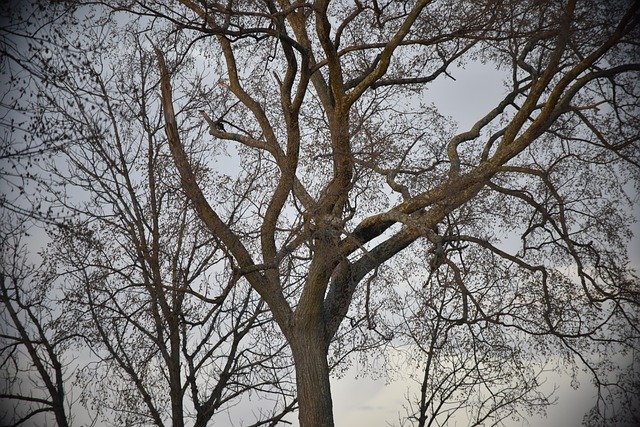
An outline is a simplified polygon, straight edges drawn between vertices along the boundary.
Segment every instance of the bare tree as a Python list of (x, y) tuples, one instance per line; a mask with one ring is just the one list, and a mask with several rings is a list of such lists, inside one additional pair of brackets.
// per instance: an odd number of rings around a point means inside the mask
[[(435, 426), (451, 425), (456, 419), (460, 423), (467, 422), (469, 426), (500, 425), (502, 421), (515, 418), (526, 419), (532, 415), (542, 413), (554, 400), (555, 387), (550, 387), (543, 392), (541, 388), (548, 380), (547, 376), (559, 367), (544, 356), (540, 356), (530, 350), (536, 348), (536, 342), (525, 333), (504, 327), (493, 322), (463, 321), (454, 315), (460, 297), (456, 291), (458, 285), (454, 279), (454, 274), (446, 274), (444, 269), (437, 269), (428, 281), (419, 281), (411, 272), (403, 276), (408, 291), (396, 301), (401, 323), (395, 330), (402, 336), (402, 342), (409, 344), (404, 352), (409, 366), (419, 367), (408, 372), (415, 372), (413, 378), (417, 385), (415, 393), (408, 395), (407, 415), (402, 425)], [(498, 278), (499, 266), (493, 266), (493, 276)], [(490, 299), (485, 293), (485, 302)]]
[(0, 272), (0, 363), (2, 369), (0, 397), (3, 403), (0, 409), (0, 421), (6, 426), (31, 425), (44, 425), (47, 420), (55, 420), (57, 426), (69, 426), (72, 403), (67, 381), (72, 371), (69, 366), (72, 358), (66, 353), (73, 333), (60, 328), (56, 321), (59, 308), (51, 298), (51, 282), (45, 274), (41, 274), (27, 257), (28, 253), (22, 239), (25, 233), (22, 225), (16, 225), (15, 215), (5, 212), (2, 217), (3, 222), (1, 238), (2, 260)]
[[(78, 325), (85, 335), (86, 344), (101, 361), (85, 370), (81, 380), (91, 406), (115, 413), (109, 420), (116, 425), (140, 424), (205, 426), (221, 410), (232, 408), (245, 393), (252, 392), (275, 405), (255, 415), (254, 426), (276, 422), (297, 405), (289, 384), (290, 363), (281, 353), (286, 350), (283, 340), (273, 336), (271, 316), (261, 298), (245, 283), (216, 237), (211, 235), (194, 216), (174, 174), (157, 109), (149, 99), (158, 80), (145, 77), (155, 65), (149, 53), (139, 48), (127, 55), (122, 67), (112, 62), (110, 76), (90, 69), (93, 84), (77, 87), (73, 81), (61, 81), (60, 96), (75, 105), (73, 111), (51, 99), (52, 115), (80, 141), (63, 149), (69, 168), (58, 172), (58, 178), (76, 191), (82, 190), (88, 200), (80, 204), (59, 200), (79, 215), (73, 227), (56, 234), (50, 261), (65, 279), (75, 284), (64, 287), (68, 326)], [(196, 142), (187, 149), (201, 183), (209, 182), (212, 198), (222, 195), (221, 182), (206, 165), (208, 152), (202, 146), (201, 137), (195, 137)], [(104, 102), (91, 108), (85, 94), (92, 90)], [(230, 208), (237, 209), (247, 196), (239, 194), (230, 196)], [(86, 385), (99, 384), (97, 391)]]
[[(240, 401), (250, 394), (263, 401), (252, 414), (235, 413), (242, 425), (274, 425), (297, 406), (291, 383), (291, 365), (284, 341), (274, 333), (271, 316), (261, 299), (243, 279), (217, 241), (195, 217), (173, 171), (154, 94), (158, 80), (147, 78), (157, 67), (150, 52), (139, 49), (112, 57), (92, 56), (92, 45), (114, 46), (132, 35), (108, 39), (100, 31), (79, 33), (72, 30), (73, 16), (68, 23), (50, 24), (44, 39), (29, 35), (29, 67), (42, 70), (42, 87), (27, 88), (39, 94), (31, 106), (41, 112), (41, 127), (31, 131), (34, 140), (54, 139), (59, 154), (43, 161), (51, 187), (62, 190), (46, 194), (46, 201), (70, 213), (64, 226), (50, 229), (52, 240), (44, 254), (48, 285), (59, 295), (58, 300), (38, 301), (38, 308), (50, 318), (22, 327), (21, 318), (35, 320), (32, 307), (21, 300), (31, 291), (26, 280), (3, 283), (3, 305), (21, 335), (7, 346), (7, 374), (15, 376), (8, 365), (19, 357), (12, 349), (19, 344), (28, 348), (40, 346), (48, 325), (54, 322), (63, 331), (73, 331), (74, 348), (82, 353), (73, 364), (77, 375), (63, 377), (63, 365), (57, 363), (70, 355), (65, 346), (44, 344), (48, 352), (29, 351), (30, 359), (36, 366), (51, 364), (57, 370), (39, 372), (57, 412), (65, 409), (60, 402), (75, 392), (94, 420), (113, 425), (206, 426), (217, 416), (226, 418)], [(207, 152), (198, 141), (190, 147), (191, 160), (203, 163), (197, 176), (219, 190), (213, 195), (224, 196), (224, 181), (205, 164)], [(17, 420), (25, 410), (17, 384), (8, 382), (4, 398), (16, 401), (7, 416)], [(227, 194), (230, 203), (240, 204), (247, 195)], [(44, 59), (36, 55), (44, 50), (50, 51)], [(59, 418), (58, 425), (67, 425), (67, 418)], [(48, 375), (56, 381), (50, 387)]]
[[(31, 426), (55, 424), (61, 426), (71, 425), (77, 402), (73, 397), (70, 381), (75, 371), (73, 353), (68, 351), (74, 338), (73, 331), (61, 328), (59, 323), (60, 305), (53, 284), (53, 279), (42, 266), (39, 257), (27, 242), (37, 241), (37, 236), (45, 235), (40, 226), (64, 227), (65, 221), (56, 206), (49, 203), (47, 195), (53, 192), (51, 182), (41, 169), (46, 160), (58, 153), (56, 130), (42, 138), (41, 110), (33, 108), (37, 89), (48, 76), (26, 53), (29, 40), (42, 37), (28, 24), (34, 24), (28, 17), (33, 11), (32, 5), (2, 4), (0, 8), (0, 139), (0, 240), (2, 259), (0, 268), (0, 424), (11, 426)], [(53, 21), (55, 14), (43, 13), (38, 21), (42, 26)], [(41, 58), (47, 54), (29, 49), (30, 53)]]
[[(312, 5), (235, 3), (225, 6), (184, 2), (187, 11), (161, 11), (185, 27), (201, 25), (214, 37), (226, 62), (226, 86), (239, 102), (237, 109), (252, 117), (252, 124), (238, 126), (241, 132), (223, 129), (210, 119), (211, 135), (269, 153), (280, 172), (264, 196), (263, 212), (255, 217), (261, 229), (255, 244), (240, 240), (202, 193), (182, 146), (170, 83), (171, 75), (157, 49), (163, 80), (163, 104), (168, 141), (185, 190), (206, 226), (219, 238), (247, 273), (245, 277), (267, 302), (292, 349), (295, 362), (301, 426), (333, 425), (326, 357), (331, 341), (348, 310), (357, 287), (368, 274), (415, 242), (426, 239), (434, 246), (428, 269), (450, 271), (457, 299), (448, 306), (449, 318), (464, 323), (495, 323), (547, 339), (586, 362), (595, 373), (598, 368), (585, 360), (595, 342), (612, 339), (632, 348), (637, 346), (638, 283), (629, 276), (625, 254), (620, 252), (628, 219), (602, 192), (603, 185), (619, 200), (622, 182), (616, 177), (630, 169), (619, 158), (636, 165), (637, 117), (633, 109), (638, 97), (633, 81), (639, 67), (633, 36), (638, 34), (638, 4), (603, 5), (598, 2), (536, 3), (507, 2), (458, 3), (418, 1), (413, 4), (359, 4), (316, 2)], [(434, 116), (429, 109), (400, 104), (403, 99), (446, 72), (449, 65), (467, 54), (490, 60), (509, 71), (508, 89), (502, 101), (465, 132), (440, 139), (430, 127)], [(286, 298), (280, 268), (299, 251), (306, 254), (306, 280), (296, 299)], [(479, 252), (525, 277), (523, 282), (506, 280), (470, 260)], [(491, 231), (500, 226), (520, 235), (522, 250), (510, 253), (496, 245)], [(257, 40), (249, 46), (264, 45), (272, 34), (278, 45), (260, 61), (242, 56), (247, 37)], [(297, 226), (280, 232), (278, 225), (290, 205), (298, 211)], [(264, 72), (260, 88), (255, 88), (256, 74), (265, 66), (274, 70), (269, 92)], [(359, 207), (368, 202), (379, 205), (371, 211)], [(624, 330), (622, 337), (610, 338), (612, 330)], [(281, 54), (282, 62), (270, 64), (271, 57)]]
[[(451, 382), (453, 391), (492, 394), (474, 413), (475, 422), (489, 417), (496, 424), (519, 404), (526, 409), (546, 405), (547, 397), (537, 393), (536, 374), (526, 370), (527, 354), (549, 359), (561, 357), (569, 366), (586, 366), (600, 390), (600, 399), (588, 423), (633, 416), (628, 405), (612, 418), (606, 390), (637, 398), (637, 377), (625, 377), (609, 358), (599, 357), (603, 346), (612, 345), (622, 354), (638, 352), (640, 288), (625, 253), (631, 230), (630, 208), (638, 181), (638, 71), (639, 2), (622, 1), (376, 1), (158, 1), (89, 3), (94, 9), (83, 9), (82, 28), (99, 28), (105, 46), (83, 67), (70, 68), (64, 79), (103, 75), (106, 66), (136, 51), (139, 58), (154, 52), (160, 78), (146, 69), (110, 75), (122, 88), (87, 92), (64, 111), (79, 111), (90, 102), (100, 103), (108, 119), (91, 128), (96, 140), (115, 133), (121, 124), (153, 117), (154, 142), (135, 140), (118, 157), (117, 169), (129, 168), (139, 150), (154, 154), (163, 125), (167, 145), (160, 145), (176, 167), (164, 169), (172, 186), (186, 195), (185, 215), (197, 214), (200, 222), (190, 230), (205, 229), (210, 240), (204, 246), (223, 252), (226, 267), (261, 296), (288, 345), (294, 362), (300, 426), (333, 426), (329, 368), (360, 344), (354, 336), (375, 341), (422, 343), (427, 368), (416, 419), (425, 425), (429, 400), (450, 385), (432, 382), (447, 364), (436, 367), (428, 339), (460, 337), (461, 347), (452, 341), (434, 342), (454, 363), (461, 348), (474, 353), (474, 362), (460, 361), (454, 372), (473, 376), (470, 388)], [(429, 88), (473, 60), (493, 64), (504, 77), (502, 98), (468, 129), (458, 129), (425, 100)], [(139, 221), (158, 249), (167, 230), (154, 225), (154, 209), (130, 216), (129, 212), (107, 211), (104, 218), (125, 218), (134, 229)], [(128, 110), (131, 100), (112, 101), (123, 93), (144, 93), (149, 100), (159, 78), (162, 119), (142, 109)], [(523, 395), (509, 389), (514, 383), (489, 380), (494, 372), (522, 375)], [(74, 167), (87, 167), (105, 146), (94, 144)], [(125, 20), (133, 37), (110, 44)], [(426, 336), (405, 328), (424, 318), (430, 331)], [(154, 256), (153, 245), (136, 247), (144, 265)], [(240, 163), (221, 172), (225, 151), (233, 153)], [(216, 168), (225, 178), (213, 182), (203, 177), (203, 170)], [(401, 273), (424, 292), (409, 292)], [(526, 337), (531, 345), (517, 347), (515, 337)], [(73, 122), (71, 117), (51, 125), (63, 128)], [(403, 297), (413, 312), (397, 309)], [(139, 280), (118, 266), (125, 280)], [(160, 286), (158, 273), (145, 286)], [(94, 286), (106, 289), (98, 275)], [(506, 404), (507, 412), (491, 409)]]

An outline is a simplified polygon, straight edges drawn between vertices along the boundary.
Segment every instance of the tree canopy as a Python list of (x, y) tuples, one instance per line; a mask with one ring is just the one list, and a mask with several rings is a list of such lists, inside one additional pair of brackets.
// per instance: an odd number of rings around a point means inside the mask
[[(443, 425), (463, 412), (469, 425), (498, 424), (545, 409), (553, 398), (540, 387), (546, 368), (589, 370), (599, 397), (584, 421), (588, 426), (639, 421), (640, 284), (627, 253), (640, 174), (639, 1), (525, 0), (308, 1), (269, 0), (75, 1), (27, 3), (8, 12), (2, 35), (2, 72), (9, 88), (3, 100), (3, 161), (24, 172), (1, 174), (8, 188), (27, 178), (38, 184), (28, 206), (3, 191), (2, 209), (50, 223), (52, 242), (44, 253), (40, 277), (12, 274), (4, 254), (19, 254), (18, 245), (3, 243), (2, 314), (11, 327), (2, 333), (2, 363), (9, 379), (21, 377), (16, 350), (43, 344), (49, 353), (27, 352), (34, 361), (80, 348), (91, 362), (70, 363), (67, 389), (81, 389), (80, 404), (95, 418), (117, 425), (205, 425), (253, 392), (270, 404), (238, 425), (275, 425), (295, 410), (301, 427), (334, 425), (329, 377), (357, 359), (384, 358), (391, 347), (404, 352), (421, 385), (406, 404), (405, 425)], [(494, 103), (466, 128), (445, 115), (429, 91), (479, 63), (492, 68), (504, 84)], [(46, 308), (50, 321), (25, 322), (16, 312), (31, 313), (34, 306)], [(3, 396), (56, 408), (56, 403), (31, 401), (6, 382)], [(32, 372), (34, 383), (64, 374), (45, 369)], [(452, 100), (462, 107), (487, 104), (469, 95)], [(21, 301), (30, 285), (41, 289), (41, 300)], [(42, 336), (60, 338), (58, 348), (41, 341)], [(63, 393), (63, 386), (43, 388), (43, 394)], [(18, 425), (22, 409), (6, 415)]]

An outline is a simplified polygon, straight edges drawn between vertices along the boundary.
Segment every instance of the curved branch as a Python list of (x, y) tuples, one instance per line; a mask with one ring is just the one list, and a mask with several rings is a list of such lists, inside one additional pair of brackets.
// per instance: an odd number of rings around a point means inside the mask
[[(193, 204), (200, 217), (209, 229), (228, 249), (242, 268), (248, 268), (256, 264), (238, 237), (218, 215), (209, 204), (198, 184), (179, 137), (178, 127), (173, 108), (172, 93), (169, 76), (162, 53), (149, 38), (155, 52), (160, 67), (163, 115), (165, 119), (165, 128), (171, 153), (181, 178), (183, 189)], [(282, 293), (282, 289), (268, 281), (264, 275), (257, 271), (248, 272), (246, 277), (257, 292), (268, 302), (280, 324), (284, 325), (288, 324), (288, 320), (291, 310)]]

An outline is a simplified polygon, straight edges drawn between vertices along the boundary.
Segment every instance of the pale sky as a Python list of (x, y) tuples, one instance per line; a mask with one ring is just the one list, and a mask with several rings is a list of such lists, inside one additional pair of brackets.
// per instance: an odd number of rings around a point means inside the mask
[[(382, 427), (399, 423), (399, 417), (405, 414), (403, 408), (406, 393), (410, 387), (417, 387), (417, 384), (406, 380), (399, 380), (386, 384), (384, 379), (372, 379), (353, 368), (341, 379), (332, 381), (335, 423), (339, 427)], [(465, 130), (502, 99), (504, 89), (501, 82), (501, 77), (492, 66), (485, 66), (478, 64), (470, 64), (465, 71), (455, 69), (451, 73), (456, 81), (446, 78), (431, 86), (427, 94), (427, 101), (435, 103), (441, 113), (452, 116), (461, 125), (460, 130)], [(559, 400), (558, 404), (548, 409), (548, 417), (544, 419), (529, 419), (530, 426), (563, 427), (580, 425), (583, 415), (592, 405), (595, 392), (587, 375), (581, 375), (581, 386), (577, 391), (571, 388), (568, 377), (549, 378), (549, 386), (554, 383), (560, 387), (557, 393)], [(630, 250), (633, 265), (640, 267), (640, 241), (637, 237), (633, 240)], [(292, 426), (297, 426), (297, 414), (287, 417), (293, 422)], [(514, 423), (512, 427), (524, 425), (522, 423)], [(461, 426), (466, 424), (460, 420)], [(639, 229), (636, 225), (636, 235)]]

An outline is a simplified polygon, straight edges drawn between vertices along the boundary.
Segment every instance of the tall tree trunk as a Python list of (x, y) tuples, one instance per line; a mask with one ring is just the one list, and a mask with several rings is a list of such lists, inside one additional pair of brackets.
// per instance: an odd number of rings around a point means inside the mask
[(327, 358), (328, 346), (324, 337), (319, 328), (313, 330), (304, 329), (296, 332), (290, 343), (295, 363), (297, 389), (299, 408), (299, 419), (300, 427), (334, 427), (333, 412)]

